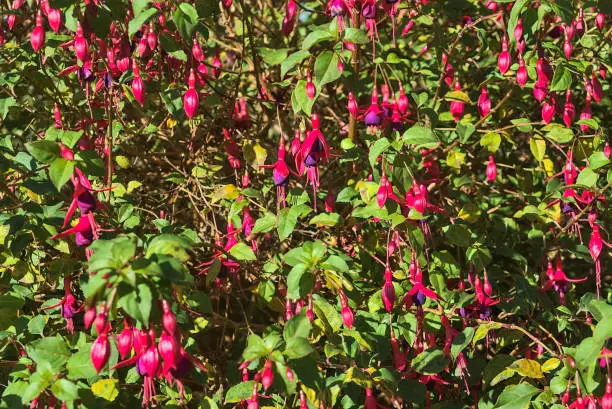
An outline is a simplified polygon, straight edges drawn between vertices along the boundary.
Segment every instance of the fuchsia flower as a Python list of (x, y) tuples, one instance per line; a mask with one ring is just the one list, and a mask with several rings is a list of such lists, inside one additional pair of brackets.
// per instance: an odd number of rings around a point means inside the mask
[(319, 185), (319, 171), (318, 166), (320, 161), (327, 162), (329, 159), (329, 148), (325, 138), (319, 128), (320, 124), (318, 114), (312, 114), (312, 128), (307, 134), (306, 138), (302, 144), (299, 152), (295, 159), (298, 169), (298, 173), (302, 176), (306, 170), (307, 176), (307, 180), (312, 184), (314, 196), (314, 207), (316, 210), (316, 192)]
[(550, 96), (544, 103), (542, 106), (542, 111), (541, 113), (542, 119), (546, 124), (550, 123), (553, 118), (555, 114), (554, 96)]
[[(289, 168), (285, 160), (286, 151), (285, 150), (284, 137), (281, 131), (278, 150), (278, 157), (276, 163), (260, 166), (263, 168), (273, 168), (273, 179), (274, 183), (277, 188), (277, 208), (286, 207), (286, 190), (288, 183), (288, 179), (290, 172)], [(296, 137), (299, 142), (299, 131), (296, 132)]]
[(77, 59), (82, 62), (89, 60), (88, 49), (88, 44), (86, 39), (84, 36), (83, 29), (79, 22), (77, 24), (77, 28), (75, 37), (73, 43), (74, 48)]
[(414, 274), (411, 274), (410, 280), (413, 286), (404, 297), (402, 301), (406, 309), (410, 308), (413, 304), (420, 309), (425, 302), (427, 297), (435, 301), (444, 300), (432, 290), (431, 290), (424, 286), (423, 281), (423, 275), (418, 262), (413, 257), (413, 262), (416, 263), (416, 268)]
[(604, 241), (601, 236), (600, 231), (599, 225), (593, 223), (592, 227), (592, 231), (589, 243), (588, 245), (589, 251), (596, 265), (596, 280), (597, 294), (599, 298), (599, 296), (601, 285), (601, 265), (599, 257), (603, 249), (604, 244), (611, 246)]
[(263, 371), (262, 370), (261, 383), (265, 390), (269, 389), (269, 387), (273, 384), (274, 378), (274, 373), (272, 367), (273, 363), (271, 360), (267, 360), (265, 363)]
[(341, 307), (341, 314), (344, 325), (349, 329), (351, 329), (354, 323), (354, 314), (348, 303), (348, 300), (343, 290), (339, 288), (339, 295)]
[(78, 301), (74, 296), (72, 292), (71, 285), (71, 279), (69, 275), (64, 278), (64, 296), (61, 301), (51, 306), (43, 308), (43, 310), (47, 310), (61, 306), (61, 313), (62, 317), (66, 320), (66, 329), (70, 334), (74, 333), (74, 326), (73, 317), (83, 309), (83, 305), (79, 305)]
[(224, 285), (229, 275), (233, 276), (238, 270), (241, 265), (226, 255), (231, 249), (234, 246), (238, 243), (236, 236), (238, 232), (230, 221), (227, 225), (227, 235), (226, 233), (227, 241), (223, 246), (219, 238), (216, 241), (217, 246), (222, 247), (224, 251), (216, 250), (210, 260), (200, 264), (196, 267), (203, 269), (197, 274), (199, 275), (206, 274), (218, 259), (221, 263), (221, 268), (216, 279), (216, 285), (220, 287)]
[(386, 176), (384, 172), (383, 173), (380, 180), (380, 186), (377, 192), (377, 203), (380, 208), (384, 208), (387, 199), (391, 199), (399, 204), (400, 201), (393, 191), (393, 187)]
[(603, 30), (605, 26), (605, 16), (602, 12), (598, 12), (596, 15), (595, 22), (597, 27), (600, 32), (603, 31)]
[(541, 292), (549, 291), (552, 287), (559, 295), (561, 304), (565, 305), (565, 295), (568, 290), (568, 283), (577, 283), (585, 281), (588, 278), (576, 279), (569, 279), (562, 270), (562, 266), (561, 259), (558, 257), (556, 261), (556, 267), (554, 270), (551, 262), (549, 260), (546, 272), (546, 280), (541, 288)]
[(591, 90), (590, 92), (594, 100), (599, 103), (602, 100), (603, 96), (603, 91), (602, 86), (600, 82), (595, 75), (595, 71), (593, 71), (591, 78), (590, 88)]

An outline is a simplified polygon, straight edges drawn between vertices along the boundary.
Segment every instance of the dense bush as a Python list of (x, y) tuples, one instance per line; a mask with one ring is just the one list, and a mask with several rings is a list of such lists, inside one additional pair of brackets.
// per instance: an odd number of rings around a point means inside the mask
[(0, 9), (0, 385), (0, 408), (133, 408), (142, 406), (206, 408), (459, 408), (612, 409), (611, 351), (612, 319), (609, 261), (612, 170), (608, 137), (610, 123), (610, 1), (348, 0), (224, 0), (166, 1), (132, 0), (3, 0)]

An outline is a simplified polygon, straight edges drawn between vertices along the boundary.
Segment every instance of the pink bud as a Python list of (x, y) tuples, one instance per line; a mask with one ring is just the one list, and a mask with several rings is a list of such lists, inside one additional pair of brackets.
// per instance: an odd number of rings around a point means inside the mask
[(78, 60), (82, 62), (86, 61), (88, 57), (88, 46), (87, 41), (84, 37), (82, 27), (78, 24), (73, 46), (74, 46), (75, 53)]
[(538, 80), (542, 79), (547, 85), (552, 79), (552, 69), (550, 65), (546, 59), (540, 56), (536, 64), (536, 69)]
[(137, 46), (136, 50), (138, 54), (142, 57), (142, 56), (146, 56), (148, 52), (148, 45), (147, 36), (145, 33), (141, 38)]
[(326, 212), (330, 213), (334, 211), (335, 203), (335, 197), (334, 195), (331, 186), (328, 190), (328, 192), (324, 203)]
[(296, 130), (291, 144), (290, 151), (291, 154), (294, 158), (300, 150), (301, 148), (301, 142), (300, 131)]
[(204, 60), (204, 54), (196, 38), (193, 39), (192, 50), (192, 55), (195, 60), (199, 62), (205, 61)]
[(364, 409), (377, 409), (378, 405), (376, 399), (373, 395), (372, 391), (370, 388), (366, 388), (366, 395), (364, 405)]
[(189, 88), (184, 95), (183, 100), (184, 108), (186, 115), (191, 120), (196, 113), (199, 103), (199, 97), (197, 92), (195, 88), (195, 75), (193, 70), (191, 70), (189, 78)]
[(293, 382), (295, 378), (293, 371), (287, 366), (286, 368), (286, 372), (285, 372), (287, 379), (291, 382)]
[(107, 334), (103, 333), (104, 334), (99, 335), (92, 346), (90, 354), (91, 360), (97, 373), (99, 374), (101, 370), (106, 364), (110, 356), (110, 345)]
[(607, 142), (606, 141), (603, 152), (605, 156), (609, 159), (610, 159), (612, 153), (612, 149), (609, 143)]
[(583, 10), (580, 6), (577, 20), (575, 21), (575, 25), (576, 35), (580, 38), (581, 38), (586, 30), (586, 27), (583, 15)]
[(263, 369), (261, 383), (265, 390), (269, 389), (269, 387), (273, 384), (274, 378), (274, 373), (272, 367), (273, 363), (271, 360), (267, 360), (265, 364)]
[(37, 53), (43, 45), (45, 41), (45, 31), (42, 25), (42, 19), (43, 19), (42, 15), (39, 10), (39, 12), (36, 18), (36, 25), (30, 36), (30, 41), (33, 49)]
[(520, 54), (519, 57), (519, 67), (516, 74), (516, 78), (518, 85), (522, 88), (524, 87), (527, 81), (528, 77), (528, 72), (525, 66), (525, 63), (523, 58)]
[(572, 44), (568, 38), (566, 38), (564, 42), (563, 49), (565, 57), (569, 60), (571, 57), (573, 50)]
[(298, 409), (308, 409), (308, 406), (306, 397), (305, 393), (301, 390), (300, 391), (300, 408)]
[(523, 34), (523, 23), (522, 18), (518, 18), (520, 19), (518, 20), (514, 30), (514, 37), (517, 42), (522, 38)]
[(496, 180), (497, 176), (497, 168), (493, 155), (489, 155), (489, 161), (486, 168), (486, 175), (488, 181), (493, 182)]
[(409, 101), (402, 86), (400, 86), (399, 95), (397, 102), (397, 106), (399, 111), (401, 114), (405, 114), (408, 110), (409, 105)]
[(348, 109), (350, 114), (353, 118), (357, 118), (358, 112), (358, 106), (356, 101), (352, 92), (349, 92), (348, 99)]
[(157, 47), (158, 40), (152, 24), (151, 23), (147, 36), (147, 41), (148, 45), (151, 50), (155, 50)]
[(593, 228), (588, 247), (593, 260), (597, 260), (602, 252), (603, 246), (603, 241), (600, 234), (599, 226), (596, 223)]
[(129, 355), (132, 350), (133, 346), (133, 331), (128, 322), (124, 320), (124, 328), (121, 333), (116, 336), (117, 347), (122, 360)]
[(158, 376), (160, 361), (160, 357), (157, 349), (155, 345), (155, 333), (153, 329), (149, 329), (149, 335), (150, 345), (140, 358), (140, 365), (144, 370), (147, 376), (154, 377)]
[(351, 308), (347, 305), (345, 305), (342, 309), (341, 314), (344, 325), (350, 329), (352, 328), (354, 321), (354, 314)]
[[(586, 98), (585, 105), (580, 115), (580, 119), (588, 119), (592, 118), (591, 103), (591, 95), (587, 93)], [(585, 124), (581, 124), (580, 127), (583, 132), (587, 132), (589, 128), (589, 126)]]
[(545, 101), (542, 107), (541, 116), (542, 114), (542, 119), (546, 124), (550, 123), (555, 113), (555, 108), (551, 99), (552, 97)]
[(599, 74), (603, 80), (604, 79), (605, 79), (607, 72), (606, 67), (602, 64), (600, 64), (599, 69)]
[(491, 101), (488, 94), (486, 86), (481, 87), (481, 92), (477, 105), (478, 110), (481, 116), (482, 117), (486, 117), (489, 113), (491, 109)]
[(382, 293), (382, 297), (383, 303), (387, 312), (391, 312), (393, 308), (395, 302), (396, 296), (394, 287), (392, 281), (392, 271), (388, 266), (385, 270), (385, 282), (383, 286)]
[(102, 305), (99, 312), (94, 321), (94, 325), (96, 330), (98, 334), (107, 333), (110, 329), (110, 324), (108, 321), (108, 313), (105, 306)]
[(133, 68), (134, 74), (134, 78), (132, 82), (132, 90), (134, 97), (139, 104), (143, 106), (145, 99), (145, 87), (144, 82), (140, 76), (138, 67), (134, 61)]
[(502, 75), (506, 73), (510, 66), (511, 62), (511, 58), (510, 54), (508, 50), (508, 38), (504, 35), (502, 42), (502, 50), (498, 57), (498, 67)]
[(47, 15), (47, 17), (49, 25), (53, 31), (57, 33), (57, 31), (58, 33), (61, 26), (62, 20), (62, 14), (60, 10), (56, 9), (50, 9)]
[(524, 38), (522, 38), (518, 41), (517, 42), (516, 47), (519, 54), (520, 55), (522, 56), (526, 48), (526, 42)]
[(566, 101), (563, 110), (563, 120), (567, 127), (571, 127), (571, 125), (575, 117), (576, 112), (574, 104), (572, 102), (570, 89), (568, 89), (566, 93)]
[(402, 37), (403, 36), (407, 34), (411, 31), (415, 24), (415, 21), (411, 19), (408, 22), (403, 29), (401, 33)]
[(309, 99), (313, 99), (315, 97), (316, 93), (316, 89), (312, 81), (311, 76), (309, 73), (307, 76), (306, 89), (306, 93)]
[(591, 82), (592, 90), (592, 96), (595, 101), (599, 103), (602, 100), (603, 96), (603, 91), (602, 86), (600, 82), (595, 75), (594, 71), (592, 74)]
[(612, 377), (608, 376), (604, 395), (602, 396), (600, 401), (602, 409), (612, 409)]
[(536, 99), (540, 102), (542, 102), (546, 96), (548, 91), (547, 90), (548, 84), (545, 79), (541, 78), (538, 78), (535, 83), (534, 85), (533, 92)]
[(341, 74), (344, 70), (344, 65), (342, 59), (339, 59), (337, 65), (337, 69)]
[(60, 148), (60, 152), (62, 157), (63, 158), (70, 161), (74, 160), (74, 154), (72, 150), (67, 147), (62, 143), (59, 144)]
[(165, 331), (163, 331), (159, 341), (157, 347), (159, 354), (164, 361), (164, 372), (170, 369), (176, 369), (178, 360), (180, 349), (177, 344), (176, 339)]
[(87, 309), (84, 315), (84, 325), (86, 329), (90, 328), (96, 316), (96, 311), (95, 307), (92, 307)]
[(573, 23), (570, 24), (565, 26), (564, 27), (564, 31), (568, 39), (569, 37), (570, 41), (573, 37), (575, 33), (575, 27)]
[(603, 31), (605, 24), (605, 16), (603, 13), (599, 12), (598, 12), (596, 16), (595, 21), (596, 25), (599, 30), (599, 31)]
[(213, 60), (212, 65), (213, 67), (212, 72), (215, 78), (219, 78), (219, 77), (221, 73), (222, 63), (219, 55), (219, 51), (217, 49), (215, 52), (215, 57)]

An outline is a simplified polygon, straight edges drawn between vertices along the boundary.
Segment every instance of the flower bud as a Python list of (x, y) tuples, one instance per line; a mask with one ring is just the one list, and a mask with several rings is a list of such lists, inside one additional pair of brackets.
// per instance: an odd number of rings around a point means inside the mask
[(478, 110), (480, 114), (483, 118), (487, 116), (489, 113), (491, 109), (491, 100), (490, 100), (486, 86), (481, 87), (481, 92), (477, 105)]
[(101, 333), (103, 334), (99, 335), (92, 346), (90, 354), (91, 360), (97, 373), (99, 374), (101, 370), (106, 364), (110, 356), (110, 344), (106, 333)]
[(261, 383), (265, 390), (269, 389), (269, 387), (273, 384), (274, 378), (274, 373), (272, 367), (273, 363), (271, 360), (267, 360), (264, 366), (264, 368), (262, 374)]
[(497, 168), (493, 155), (489, 155), (489, 161), (486, 168), (486, 175), (487, 179), (491, 182), (495, 181), (497, 177)]

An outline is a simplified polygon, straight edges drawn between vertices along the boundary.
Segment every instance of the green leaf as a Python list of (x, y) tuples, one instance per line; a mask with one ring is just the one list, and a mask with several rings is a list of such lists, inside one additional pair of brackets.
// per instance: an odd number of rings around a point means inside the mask
[(451, 225), (444, 227), (443, 230), (448, 239), (450, 243), (456, 245), (460, 247), (469, 247), (472, 243), (470, 230), (466, 226), (459, 224), (451, 224)]
[(104, 399), (108, 401), (113, 401), (118, 397), (119, 393), (118, 385), (119, 381), (118, 379), (101, 379), (93, 384), (91, 387), (93, 394)]
[(439, 139), (436, 136), (431, 129), (415, 125), (404, 132), (402, 138), (405, 144), (413, 144), (418, 146), (431, 147), (435, 147), (439, 143)]
[(147, 20), (157, 13), (158, 10), (155, 8), (151, 8), (141, 12), (138, 16), (131, 20), (130, 21), (128, 27), (128, 34), (130, 38), (145, 24)]
[(480, 140), (480, 146), (487, 148), (489, 152), (493, 153), (497, 151), (500, 145), (501, 141), (501, 136), (497, 133), (493, 132), (489, 132), (482, 136)]
[(531, 399), (538, 391), (538, 389), (532, 385), (527, 383), (521, 383), (521, 384), (509, 386), (499, 396), (493, 409), (526, 409), (529, 407)]
[(572, 86), (572, 77), (571, 72), (562, 65), (558, 65), (555, 71), (551, 82), (550, 91), (564, 91)]
[(324, 298), (316, 294), (313, 296), (314, 310), (316, 315), (323, 323), (327, 331), (333, 333), (338, 331), (341, 327), (343, 323), (342, 318), (339, 312)]
[(74, 147), (79, 140), (82, 135), (83, 135), (83, 131), (78, 131), (62, 130), (59, 134), (59, 138), (64, 145), (71, 149), (74, 148)]
[(551, 123), (542, 128), (542, 131), (546, 132), (546, 136), (551, 139), (552, 139), (558, 143), (567, 143), (571, 141), (574, 137), (573, 131), (569, 128), (557, 124)]
[(459, 137), (462, 143), (464, 143), (468, 141), (470, 137), (476, 130), (475, 126), (473, 124), (461, 121), (457, 123), (456, 130)]
[(579, 174), (576, 181), (576, 184), (583, 185), (589, 187), (591, 187), (595, 185), (597, 181), (599, 175), (595, 172), (589, 167), (585, 167)]
[(188, 261), (189, 257), (187, 252), (191, 247), (188, 241), (178, 236), (169, 234), (164, 234), (154, 238), (149, 244), (146, 251), (146, 257), (150, 257), (154, 254), (162, 254), (171, 256), (182, 262)]
[(262, 48), (264, 47), (258, 49), (259, 54), (261, 55), (265, 63), (271, 66), (278, 65), (287, 59), (287, 56), (289, 49), (287, 48), (276, 49), (272, 48)]
[(463, 102), (468, 104), (472, 103), (469, 97), (465, 92), (458, 90), (448, 91), (447, 93), (444, 97), (445, 100), (450, 101), (456, 101)]
[(316, 30), (309, 33), (305, 38), (302, 44), (302, 50), (309, 50), (313, 46), (321, 42), (333, 39), (332, 35), (329, 31), (325, 30)]
[(532, 136), (529, 141), (530, 149), (535, 158), (538, 162), (542, 161), (546, 152), (546, 142), (543, 138), (539, 137)]
[(451, 347), (451, 355), (454, 361), (461, 352), (469, 345), (474, 335), (475, 331), (473, 327), (466, 327), (463, 331), (455, 336), (452, 342)]
[(370, 42), (370, 38), (364, 30), (349, 27), (345, 29), (344, 36), (344, 40), (356, 44), (365, 44)]
[(294, 299), (298, 299), (306, 295), (314, 288), (315, 278), (311, 271), (307, 271), (307, 266), (304, 264), (298, 264), (290, 270), (287, 280), (287, 298)]
[(315, 78), (314, 82), (317, 89), (321, 88), (326, 84), (336, 81), (341, 76), (341, 72), (338, 69), (338, 55), (331, 51), (325, 51), (317, 57), (314, 68)]
[(78, 390), (77, 385), (70, 381), (66, 379), (58, 379), (51, 387), (51, 391), (57, 399), (64, 401), (70, 401), (74, 400), (78, 398)]
[(17, 106), (16, 100), (13, 97), (9, 96), (10, 97), (0, 98), (0, 117), (3, 121), (4, 120), (8, 114), (9, 108), (16, 106)]
[(176, 8), (173, 13), (173, 20), (176, 25), (179, 32), (185, 41), (190, 42), (192, 38), (193, 32), (198, 24), (198, 13), (194, 6), (188, 3), (183, 2), (179, 4)]
[(321, 268), (334, 271), (343, 273), (348, 272), (349, 268), (345, 260), (337, 255), (330, 255), (320, 266)]
[(66, 365), (68, 372), (68, 377), (72, 379), (89, 379), (96, 376), (96, 372), (91, 362), (90, 354), (91, 344), (82, 345), (79, 351), (71, 355)]
[(247, 346), (244, 350), (242, 355), (244, 360), (252, 360), (256, 358), (264, 356), (268, 353), (268, 349), (265, 344), (262, 338), (258, 335), (254, 334), (250, 334), (247, 339)]
[(187, 55), (184, 51), (181, 45), (167, 32), (163, 31), (159, 36), (159, 42), (162, 48), (170, 55), (179, 60), (183, 61), (187, 61)]
[(300, 50), (294, 53), (293, 53), (286, 58), (281, 64), (281, 78), (284, 78), (288, 71), (289, 71), (298, 64), (311, 55), (310, 51), (304, 50)]
[(529, 0), (517, 0), (514, 4), (511, 10), (507, 28), (508, 37), (513, 44), (516, 41), (514, 37), (514, 30), (518, 21), (518, 20), (522, 13), (524, 8), (529, 2)]
[(246, 381), (233, 386), (228, 390), (225, 396), (225, 403), (236, 403), (250, 399), (255, 385), (255, 381)]
[(138, 322), (143, 324), (145, 327), (148, 326), (152, 305), (152, 292), (147, 284), (142, 283), (137, 285), (137, 288), (133, 291), (131, 291), (118, 299), (117, 307), (121, 308), (130, 316)]
[(309, 336), (311, 329), (311, 324), (307, 316), (303, 314), (299, 314), (292, 317), (285, 325), (283, 332), (283, 338), (287, 341), (294, 337), (299, 337), (306, 338)]
[(26, 351), (29, 357), (39, 365), (45, 363), (55, 370), (59, 370), (68, 360), (71, 354), (64, 340), (58, 335), (54, 337), (48, 337), (39, 339), (32, 342), (26, 346)]
[(233, 246), (229, 251), (229, 252), (235, 259), (239, 260), (252, 261), (257, 259), (254, 252), (246, 243), (240, 242)]
[(583, 339), (577, 347), (576, 350), (575, 360), (577, 369), (582, 370), (580, 371), (587, 369), (597, 358), (603, 346), (605, 339), (598, 338), (592, 337), (588, 337)]
[(19, 309), (25, 304), (25, 300), (9, 295), (0, 295), (0, 309), (5, 309), (3, 308), (12, 309)]
[(313, 224), (317, 226), (324, 226), (333, 227), (341, 221), (341, 216), (337, 213), (320, 213), (312, 218), (309, 222), (309, 224)]
[(28, 152), (38, 161), (45, 164), (49, 164), (51, 163), (60, 156), (60, 150), (59, 146), (56, 142), (45, 140), (40, 140), (25, 145)]
[(370, 146), (368, 158), (369, 158), (369, 162), (372, 168), (375, 168), (377, 163), (377, 158), (385, 152), (391, 145), (391, 144), (387, 138), (383, 137), (383, 138), (378, 139)]
[(308, 355), (314, 351), (313, 347), (308, 339), (301, 337), (297, 336), (288, 340), (285, 348), (284, 353), (289, 359), (297, 359), (302, 358)]
[(67, 160), (63, 158), (56, 158), (51, 164), (49, 170), (49, 176), (52, 182), (59, 191), (63, 185), (70, 180), (70, 178), (74, 171), (75, 166), (75, 162)]
[(280, 213), (279, 222), (277, 227), (277, 231), (279, 235), (279, 239), (282, 241), (289, 237), (293, 231), (297, 222), (298, 217), (295, 212), (291, 212), (291, 208), (283, 208)]
[(422, 374), (429, 375), (437, 374), (445, 369), (448, 364), (448, 360), (444, 355), (443, 349), (439, 347), (432, 347), (422, 352), (413, 359), (412, 364), (412, 369)]
[(145, 10), (148, 4), (149, 4), (149, 0), (134, 0), (132, 3), (132, 7), (134, 14), (135, 17), (137, 17), (141, 14), (143, 10)]
[(251, 233), (264, 233), (269, 231), (273, 229), (276, 224), (276, 217), (274, 214), (267, 212), (264, 216), (256, 221)]

